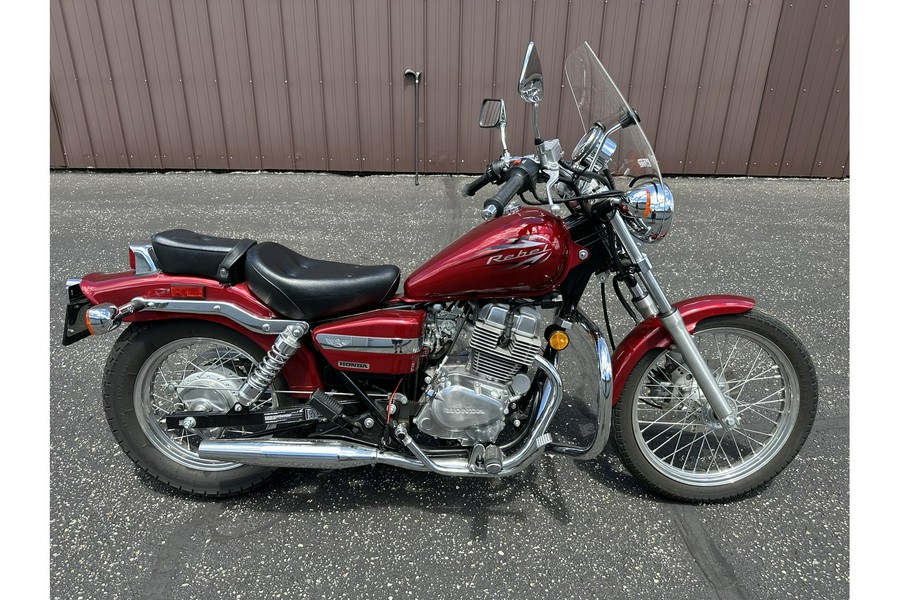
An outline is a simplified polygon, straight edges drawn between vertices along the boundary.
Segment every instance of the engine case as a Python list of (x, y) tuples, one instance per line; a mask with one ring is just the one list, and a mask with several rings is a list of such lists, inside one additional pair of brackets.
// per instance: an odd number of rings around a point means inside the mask
[(526, 392), (530, 385), (530, 380), (525, 374), (516, 374), (531, 364), (535, 355), (541, 352), (540, 329), (540, 313), (532, 307), (520, 307), (511, 311), (508, 305), (500, 303), (489, 303), (482, 307), (473, 325), (467, 325), (461, 340), (468, 338), (468, 343), (460, 341), (461, 348), (455, 348), (434, 375), (421, 400), (424, 405), (414, 421), (421, 432), (443, 439), (457, 439), (464, 445), (494, 442), (504, 427), (509, 404), (513, 398)]
[(458, 439), (465, 445), (495, 440), (505, 424), (504, 419), (510, 396), (508, 386), (481, 379), (466, 372), (450, 372), (442, 375), (433, 387), (435, 391), (433, 398), (420, 412), (415, 421), (418, 428), (423, 432), (438, 438), (451, 439)]

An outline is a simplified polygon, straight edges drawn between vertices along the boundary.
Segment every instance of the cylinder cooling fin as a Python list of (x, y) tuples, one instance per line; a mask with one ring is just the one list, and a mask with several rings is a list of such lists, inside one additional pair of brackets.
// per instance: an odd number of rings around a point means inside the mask
[(535, 355), (541, 352), (540, 327), (540, 313), (532, 307), (523, 307), (510, 312), (510, 306), (503, 304), (489, 304), (481, 308), (470, 338), (471, 353), (468, 368), (474, 374), (500, 382), (508, 383), (520, 369), (531, 364)]

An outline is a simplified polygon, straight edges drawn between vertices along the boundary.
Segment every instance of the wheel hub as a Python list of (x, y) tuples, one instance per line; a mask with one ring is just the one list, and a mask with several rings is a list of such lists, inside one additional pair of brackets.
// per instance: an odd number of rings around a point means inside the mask
[[(672, 373), (674, 386), (678, 396), (684, 407), (687, 417), (693, 421), (686, 428), (690, 433), (700, 434), (708, 432), (722, 430), (723, 426), (716, 416), (712, 407), (708, 401), (696, 380), (690, 373), (681, 369), (677, 369)], [(721, 389), (726, 389), (726, 375), (717, 369), (713, 369), (715, 380)]]
[[(185, 378), (177, 387), (177, 391), (186, 411), (211, 412), (225, 413), (238, 402), (239, 376), (232, 371), (222, 368), (194, 373)], [(219, 438), (224, 432), (225, 427), (200, 429), (186, 428), (190, 432), (198, 435), (203, 439)]]

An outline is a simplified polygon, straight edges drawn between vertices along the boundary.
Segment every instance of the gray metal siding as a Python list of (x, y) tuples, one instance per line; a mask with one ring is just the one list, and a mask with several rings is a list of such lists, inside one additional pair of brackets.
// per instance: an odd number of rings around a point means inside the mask
[[(530, 152), (531, 133), (528, 107), (517, 98), (516, 81), (524, 48), (531, 38), (538, 44), (546, 78), (539, 125), (545, 138), (558, 136), (569, 149), (581, 134), (564, 77), (563, 60), (582, 40), (590, 43), (640, 115), (665, 173), (838, 177), (849, 174), (849, 0), (260, 0), (50, 0), (51, 166), (73, 168), (307, 170), (358, 172), (413, 172), (415, 127), (420, 129), (420, 172), (476, 173), (500, 151), (497, 134), (476, 128), (481, 98), (504, 97), (508, 104), (508, 138), (512, 153)], [(422, 71), (419, 123), (415, 123), (414, 86), (405, 69)]]

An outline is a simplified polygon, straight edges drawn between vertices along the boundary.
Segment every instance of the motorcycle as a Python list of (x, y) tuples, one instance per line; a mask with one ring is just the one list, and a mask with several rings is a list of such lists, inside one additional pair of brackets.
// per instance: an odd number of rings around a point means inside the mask
[[(521, 96), (531, 107), (535, 154), (512, 157), (506, 144), (506, 107), (503, 99), (484, 99), (478, 125), (499, 130), (502, 152), (463, 192), (470, 197), (490, 183), (500, 188), (483, 203), (482, 222), (411, 273), (398, 294), (401, 273), (397, 266), (344, 264), (308, 258), (274, 242), (214, 237), (176, 228), (129, 247), (130, 271), (93, 274), (69, 280), (63, 345), (110, 332), (128, 323), (111, 350), (103, 375), (103, 401), (112, 433), (127, 455), (148, 474), (176, 489), (201, 496), (232, 496), (259, 487), (282, 467), (333, 469), (379, 464), (455, 476), (502, 477), (519, 473), (548, 451), (587, 461), (598, 457), (611, 436), (628, 470), (654, 493), (686, 502), (732, 499), (760, 489), (790, 463), (809, 435), (817, 407), (817, 376), (808, 350), (788, 327), (758, 309), (751, 298), (716, 294), (669, 303), (642, 248), (666, 238), (673, 223), (674, 201), (636, 114), (587, 43), (566, 59), (565, 73), (585, 133), (566, 160), (559, 140), (543, 140), (536, 112), (544, 94), (538, 50), (529, 42), (518, 85)], [(565, 443), (548, 431), (564, 396), (557, 363), (576, 327), (589, 333), (598, 381), (592, 439), (582, 446)], [(636, 326), (615, 349), (605, 300), (606, 335), (578, 306), (593, 277), (600, 278), (604, 300), (607, 277)]]

